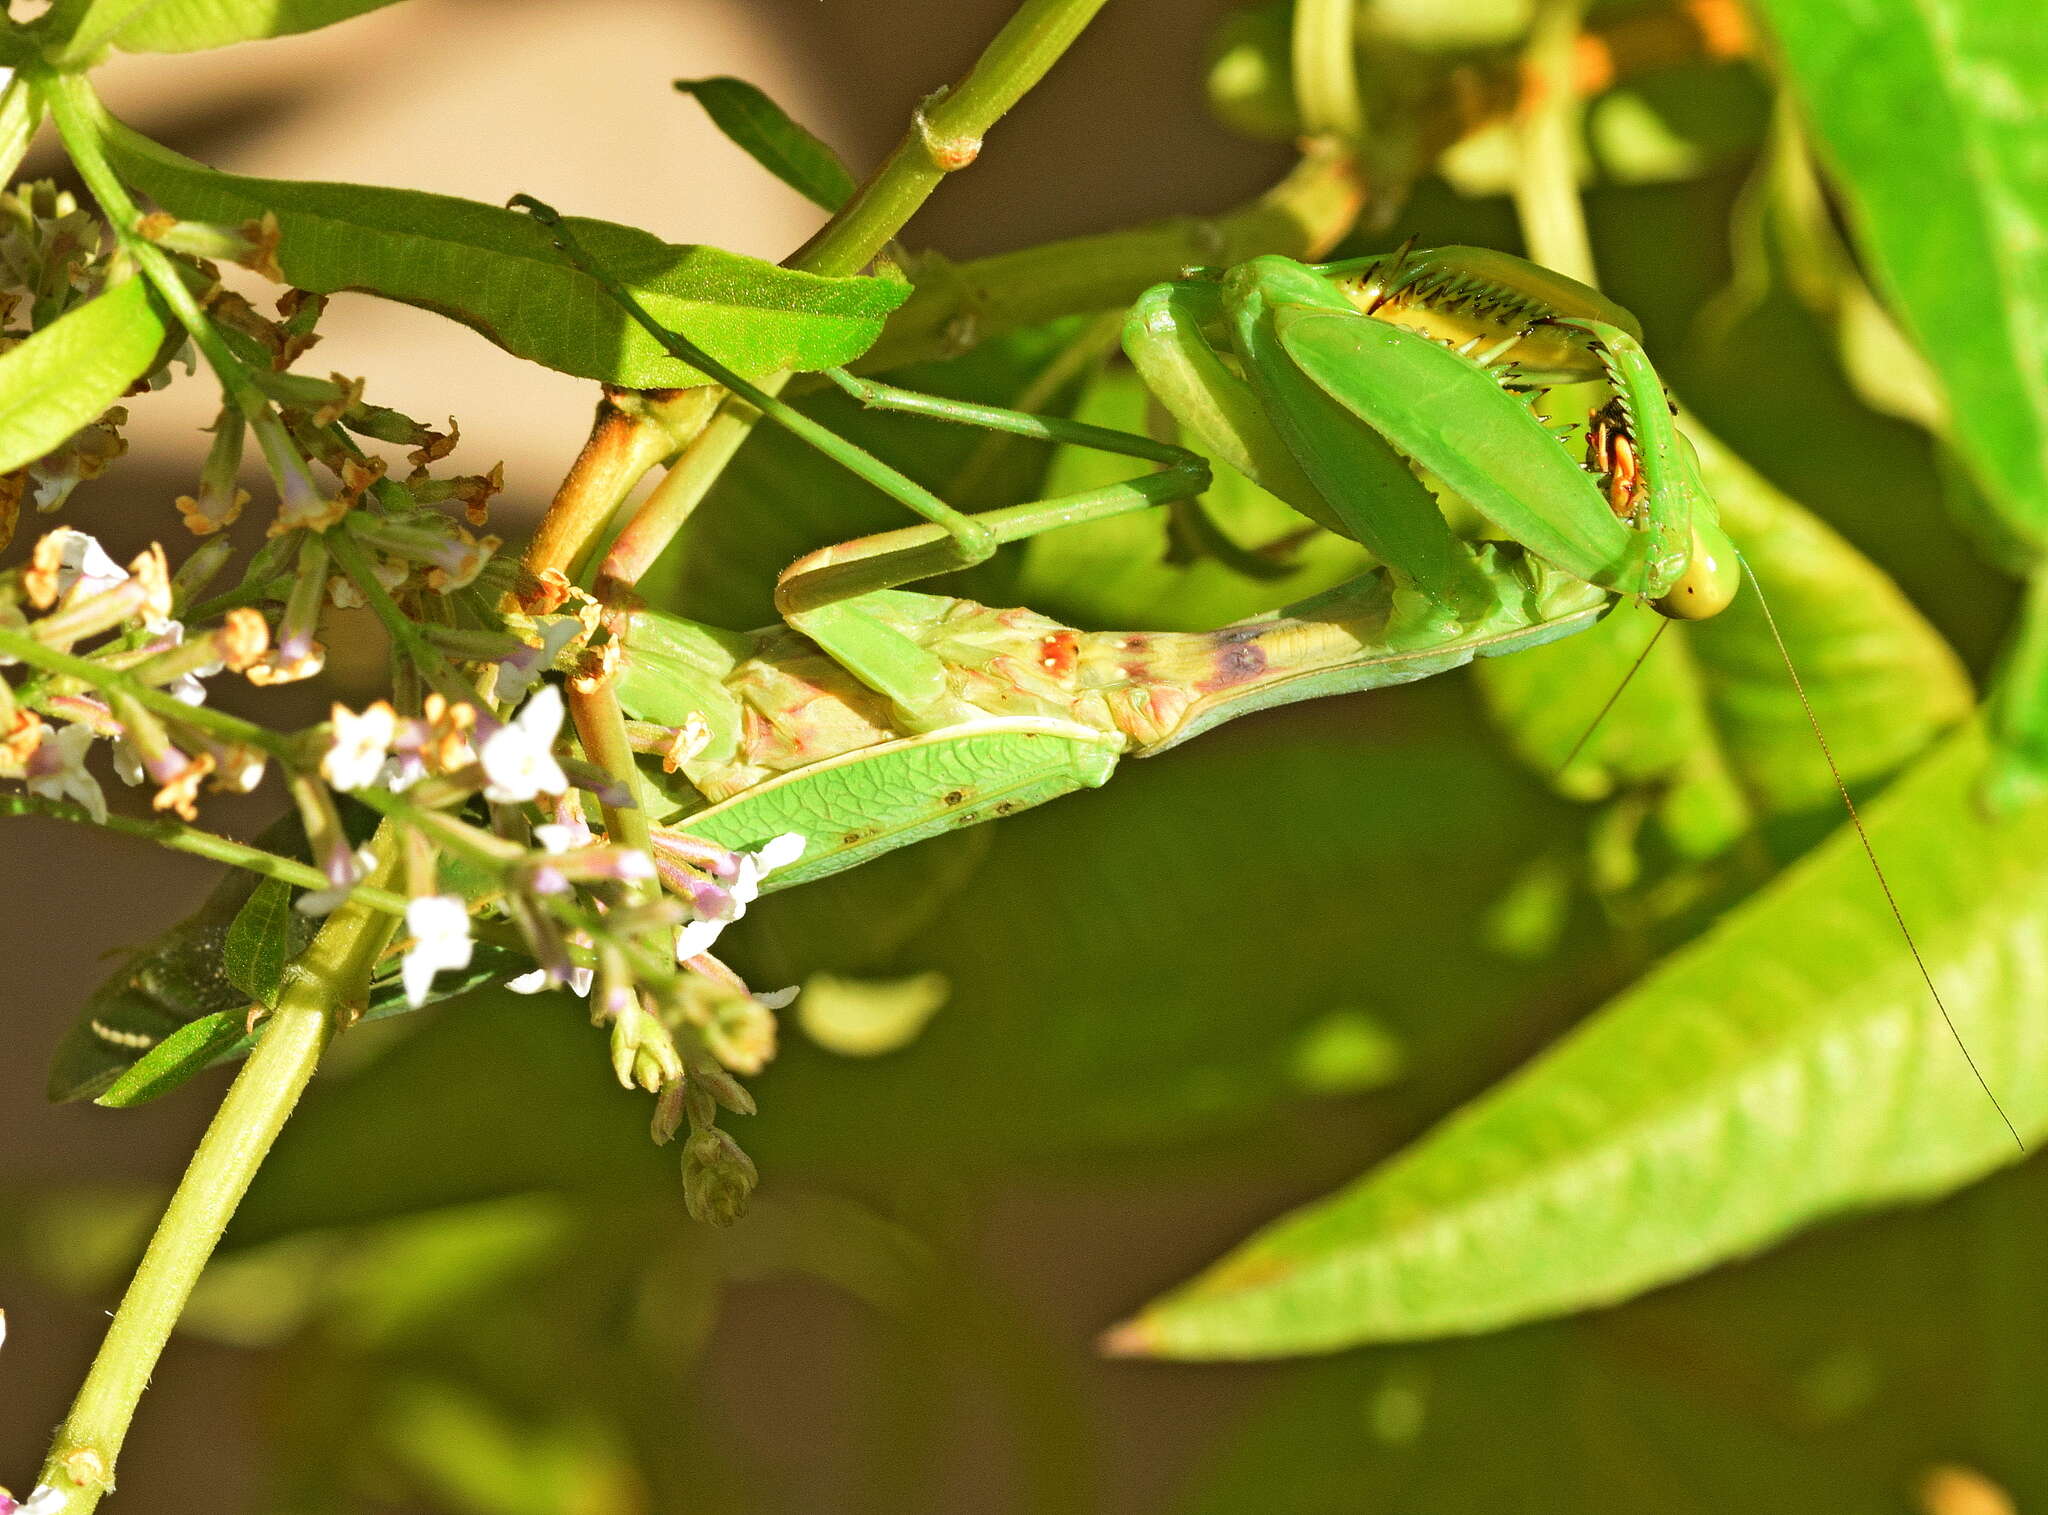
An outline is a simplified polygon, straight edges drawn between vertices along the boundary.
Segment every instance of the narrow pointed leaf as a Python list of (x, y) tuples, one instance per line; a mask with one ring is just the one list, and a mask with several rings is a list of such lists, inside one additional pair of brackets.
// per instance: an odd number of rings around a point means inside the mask
[(313, 31), (389, 5), (396, 0), (99, 0), (88, 11), (63, 52), (66, 59), (83, 59), (109, 43), (127, 52), (180, 53), (220, 47), (239, 42)]
[(236, 1011), (218, 1011), (184, 1025), (156, 1045), (126, 1069), (94, 1101), (107, 1108), (127, 1108), (149, 1102), (171, 1092), (213, 1064), (245, 1035), (246, 1016)]
[[(1845, 831), (1602, 1010), (1563, 1043), (1352, 1188), (1281, 1221), (1111, 1336), (1122, 1350), (1190, 1358), (1272, 1356), (1484, 1330), (1616, 1301), (1764, 1246), (1819, 1217), (1948, 1192), (2022, 1155), (1936, 1012), (1855, 836)], [(2048, 805), (1994, 820), (1978, 801), (1988, 747), (1974, 724), (1919, 765), (1868, 813), (1871, 837), (1960, 1034), (2023, 1136), (2048, 1132), (2048, 1066), (2037, 1053), (2048, 1036)]]
[(1823, 158), (1848, 205), (1857, 239), (1876, 279), (1946, 388), (1955, 438), (2006, 523), (2038, 550), (2048, 546), (2048, 162), (2037, 103), (2048, 89), (2048, 29), (2034, 0), (1876, 0), (1854, 7), (1762, 0), (1759, 10), (1775, 35), (1786, 83), (1804, 108)]
[(828, 212), (836, 212), (854, 194), (855, 181), (830, 147), (786, 114), (763, 90), (743, 80), (726, 75), (674, 82), (678, 92), (694, 96), (720, 130), (769, 172)]
[[(108, 151), (123, 178), (181, 219), (237, 224), (273, 211), (282, 233), (278, 261), (291, 284), (320, 293), (355, 289), (435, 311), (471, 327), (508, 352), (574, 375), (632, 387), (679, 387), (705, 383), (705, 375), (668, 355), (598, 284), (565, 262), (543, 227), (521, 212), (452, 197), (374, 186), (247, 178), (216, 172), (108, 122)], [(782, 370), (813, 370), (850, 362), (877, 339), (885, 316), (909, 294), (905, 283), (874, 277), (830, 278), (803, 273), (711, 247), (665, 243), (648, 232), (614, 223), (568, 218), (567, 224), (587, 252), (625, 285), (655, 318), (751, 378)]]
[(78, 305), (0, 357), (0, 472), (12, 471), (49, 453), (119, 400), (149, 368), (163, 345), (166, 328), (142, 280), (131, 278)]
[(223, 949), (223, 969), (230, 983), (254, 1000), (274, 1010), (287, 966), (306, 939), (305, 918), (291, 908), (297, 890), (280, 880), (267, 879), (260, 883), (232, 921)]

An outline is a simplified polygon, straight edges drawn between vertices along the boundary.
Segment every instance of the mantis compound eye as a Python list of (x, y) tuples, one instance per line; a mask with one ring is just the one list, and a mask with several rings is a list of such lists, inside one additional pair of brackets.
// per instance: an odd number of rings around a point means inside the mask
[(1692, 550), (1686, 570), (1653, 605), (1662, 614), (1673, 619), (1698, 620), (1718, 615), (1733, 600), (1740, 586), (1740, 564), (1733, 544), (1717, 526), (1693, 527)]

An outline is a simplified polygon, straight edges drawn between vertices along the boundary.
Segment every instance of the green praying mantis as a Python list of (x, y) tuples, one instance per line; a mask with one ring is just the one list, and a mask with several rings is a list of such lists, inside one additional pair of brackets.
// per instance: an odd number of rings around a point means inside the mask
[[(1210, 482), (1204, 457), (1173, 444), (1079, 422), (925, 396), (834, 370), (826, 375), (866, 405), (1131, 456), (1156, 470), (1088, 492), (967, 515), (655, 323), (575, 245), (547, 208), (525, 200), (574, 258), (677, 355), (922, 517), (922, 523), (812, 552), (781, 573), (776, 594), (783, 624), (743, 634), (643, 608), (628, 615), (617, 685), (652, 822), (735, 849), (795, 831), (806, 850), (768, 884), (786, 888), (854, 866), (885, 851), (1106, 782), (1121, 756), (1159, 753), (1228, 719), (1279, 704), (1406, 682), (1584, 630), (1628, 596), (1682, 619), (1714, 615), (1734, 596), (1739, 565), (1629, 313), (1588, 287), (1501, 252), (1453, 247), (1315, 266), (1275, 256), (1154, 286), (1129, 311), (1123, 346), (1154, 395), (1200, 445), (1325, 528), (1360, 542), (1379, 561), (1355, 579), (1280, 610), (1205, 632), (1081, 631), (1024, 609), (999, 609), (903, 586), (985, 560), (1001, 546), (1048, 530), (1193, 498)], [(168, 1028), (244, 998), (189, 966), (193, 946), (174, 933), (143, 951), (95, 997), (59, 1058), (54, 1097), (97, 1092)], [(1580, 426), (1550, 426), (1530, 402), (1551, 387), (1588, 382), (1607, 396)], [(1495, 539), (1466, 541), (1449, 525), (1437, 488), (1483, 515)], [(403, 1004), (386, 990), (372, 1014)]]

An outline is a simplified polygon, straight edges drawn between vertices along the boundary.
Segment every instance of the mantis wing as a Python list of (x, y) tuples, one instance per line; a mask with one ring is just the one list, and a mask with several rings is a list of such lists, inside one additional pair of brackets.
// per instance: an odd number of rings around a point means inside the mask
[(1279, 343), (1306, 385), (1368, 425), (1538, 556), (1577, 578), (1620, 592), (1639, 588), (1640, 548), (1634, 533), (1612, 513), (1598, 489), (1555, 437), (1475, 363), (1426, 338), (1360, 314), (1290, 305), (1275, 310), (1272, 324)]

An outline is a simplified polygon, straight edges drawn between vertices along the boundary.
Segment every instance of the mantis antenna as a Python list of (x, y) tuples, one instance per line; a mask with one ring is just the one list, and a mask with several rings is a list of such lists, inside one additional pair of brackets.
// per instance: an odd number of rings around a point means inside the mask
[(1673, 623), (1660, 617), (1651, 635), (1624, 675), (1560, 764), (1556, 772), (1561, 775), (1570, 768), (1629, 686), (1646, 661), (1666, 629)]
[(1905, 943), (1935, 1005), (1970, 1070), (2022, 1153), (2027, 1150), (2022, 1137), (1968, 1048), (1935, 983), (1902, 912), (1828, 742), (1757, 576), (1738, 549), (1736, 555), (1756, 594), (1758, 603), (1824, 758), (1848, 816)]

